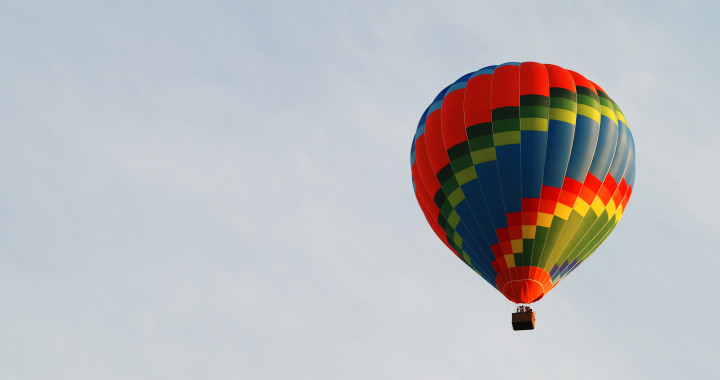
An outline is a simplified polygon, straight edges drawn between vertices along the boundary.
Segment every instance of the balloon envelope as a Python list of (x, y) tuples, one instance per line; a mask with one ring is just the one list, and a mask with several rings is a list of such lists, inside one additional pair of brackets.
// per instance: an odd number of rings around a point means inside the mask
[(554, 65), (531, 62), (511, 63), (489, 66), (463, 76), (440, 92), (421, 117), (411, 148), (411, 169), (416, 198), (430, 226), (451, 251), (510, 300), (517, 303), (531, 303), (540, 299), (597, 249), (615, 227), (622, 216), (632, 192), (635, 172), (633, 139), (624, 116), (618, 107), (599, 86), (577, 73)]

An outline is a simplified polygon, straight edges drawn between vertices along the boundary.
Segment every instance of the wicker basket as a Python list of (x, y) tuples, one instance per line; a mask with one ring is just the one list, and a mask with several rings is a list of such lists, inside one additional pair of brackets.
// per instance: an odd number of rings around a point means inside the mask
[(535, 313), (531, 310), (526, 311), (516, 312), (512, 314), (512, 324), (513, 330), (533, 330), (535, 326)]

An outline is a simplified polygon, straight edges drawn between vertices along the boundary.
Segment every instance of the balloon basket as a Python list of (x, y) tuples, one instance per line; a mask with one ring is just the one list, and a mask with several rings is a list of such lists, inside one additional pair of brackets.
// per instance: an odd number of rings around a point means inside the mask
[(535, 314), (530, 307), (526, 306), (519, 306), (516, 312), (512, 314), (512, 326), (514, 331), (523, 330), (533, 330), (535, 326)]

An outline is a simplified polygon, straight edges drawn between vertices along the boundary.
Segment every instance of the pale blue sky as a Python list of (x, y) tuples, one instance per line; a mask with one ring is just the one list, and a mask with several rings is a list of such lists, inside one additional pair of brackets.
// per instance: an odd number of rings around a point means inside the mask
[[(576, 379), (696, 379), (714, 372), (720, 335), (711, 327), (720, 308), (712, 297), (717, 291), (718, 174), (716, 153), (720, 138), (712, 113), (717, 107), (720, 5), (713, 1), (494, 2), (486, 1), (122, 1), (0, 1), (0, 306), (0, 379), (436, 379), (489, 378)], [(535, 332), (512, 332), (509, 322), (513, 305), (447, 251), (427, 225), (412, 193), (408, 153), (418, 118), (437, 92), (463, 74), (490, 64), (527, 60), (552, 63), (580, 72), (603, 87), (625, 112), (638, 149), (636, 187), (624, 218), (605, 244), (536, 306), (538, 323)]]

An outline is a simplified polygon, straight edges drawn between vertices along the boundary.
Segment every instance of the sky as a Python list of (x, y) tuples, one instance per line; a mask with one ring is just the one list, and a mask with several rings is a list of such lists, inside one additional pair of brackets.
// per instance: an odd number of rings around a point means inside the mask
[[(717, 106), (720, 4), (714, 1), (319, 1), (0, 1), (0, 379), (506, 379), (659, 379), (700, 378), (716, 371), (718, 302), (716, 235), (720, 231), (717, 157), (720, 134), (712, 115)], [(576, 70), (603, 87), (624, 112), (635, 139), (637, 174), (632, 198), (619, 226), (594, 255), (535, 306), (538, 327), (533, 332), (512, 332), (509, 317), (515, 306), (452, 255), (428, 227), (412, 192), (409, 148), (420, 116), (437, 92), (467, 72), (508, 61), (538, 61)]]

